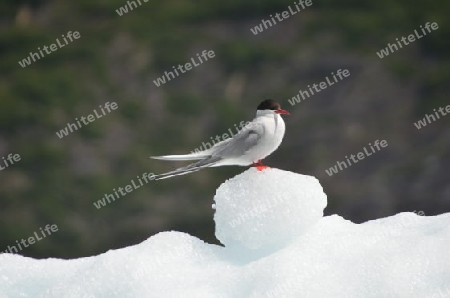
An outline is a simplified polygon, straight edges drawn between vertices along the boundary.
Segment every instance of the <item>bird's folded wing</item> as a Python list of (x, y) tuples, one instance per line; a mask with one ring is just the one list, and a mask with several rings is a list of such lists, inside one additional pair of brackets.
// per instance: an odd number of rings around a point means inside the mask
[(259, 123), (253, 123), (242, 130), (236, 135), (232, 138), (225, 141), (229, 142), (221, 142), (224, 144), (216, 144), (222, 146), (217, 146), (216, 150), (212, 151), (212, 156), (219, 156), (223, 159), (228, 158), (238, 157), (244, 155), (248, 151), (258, 144), (258, 142), (261, 138), (264, 133), (264, 126)]

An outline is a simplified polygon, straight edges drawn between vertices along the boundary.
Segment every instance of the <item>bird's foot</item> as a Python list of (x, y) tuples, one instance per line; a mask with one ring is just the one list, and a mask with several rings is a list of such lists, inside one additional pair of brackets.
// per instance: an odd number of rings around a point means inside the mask
[(266, 169), (270, 167), (263, 165), (261, 160), (257, 160), (259, 161), (256, 164), (254, 161), (253, 166), (259, 171), (264, 171), (262, 170)]
[(258, 171), (263, 171), (263, 170), (271, 167), (263, 165), (257, 165), (259, 166), (255, 166)]

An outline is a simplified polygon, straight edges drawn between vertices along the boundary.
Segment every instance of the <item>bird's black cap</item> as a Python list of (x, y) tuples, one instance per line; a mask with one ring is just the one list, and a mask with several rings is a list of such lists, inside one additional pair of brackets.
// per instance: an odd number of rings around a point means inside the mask
[(263, 101), (258, 105), (257, 110), (278, 110), (281, 108), (280, 104), (276, 101), (271, 99), (267, 99)]

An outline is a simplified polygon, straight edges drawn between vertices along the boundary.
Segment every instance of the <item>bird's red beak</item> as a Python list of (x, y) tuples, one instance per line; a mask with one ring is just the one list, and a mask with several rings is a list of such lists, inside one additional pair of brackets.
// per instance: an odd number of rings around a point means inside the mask
[(278, 114), (290, 115), (291, 114), (287, 111), (282, 109), (279, 109), (274, 112)]

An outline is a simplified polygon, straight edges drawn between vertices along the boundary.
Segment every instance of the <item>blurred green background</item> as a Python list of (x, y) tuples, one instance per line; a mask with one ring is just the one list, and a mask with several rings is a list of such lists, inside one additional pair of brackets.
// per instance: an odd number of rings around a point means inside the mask
[[(328, 196), (327, 214), (338, 214), (357, 223), (414, 209), (432, 215), (450, 211), (450, 146), (449, 115), (418, 131), (413, 124), (434, 109), (448, 105), (450, 92), (450, 2), (442, 0), (423, 2), (402, 0), (314, 1), (312, 6), (255, 36), (249, 30), (272, 14), (284, 11), (294, 1), (181, 1), (173, 0), (141, 2), (141, 6), (120, 17), (115, 11), (127, 3), (121, 0), (42, 1), (4, 1), (0, 4), (0, 157), (18, 153), (23, 160), (0, 172), (0, 252), (48, 224), (57, 224), (60, 231), (19, 252), (26, 256), (67, 258), (87, 256), (138, 243), (161, 231), (174, 230), (186, 232), (215, 244), (212, 203), (216, 188), (227, 179), (245, 170), (242, 166), (209, 169), (185, 176), (150, 183), (97, 211), (93, 204), (114, 188), (123, 187), (138, 175), (147, 172), (161, 173), (186, 164), (150, 160), (150, 155), (187, 153), (244, 120), (251, 120), (260, 101), (267, 98), (277, 99), (291, 114), (286, 120), (287, 130), (283, 145), (265, 161), (271, 166), (318, 177)], [(376, 139), (388, 141), (389, 147), (330, 178), (324, 171)], [(351, 76), (293, 107), (287, 101), (310, 83), (318, 83), (339, 68), (350, 70)], [(86, 116), (107, 101), (118, 103), (119, 109), (60, 140), (55, 133), (80, 116)], [(216, 57), (157, 88), (152, 81), (176, 65), (187, 62), (203, 50), (214, 50)], [(438, 22), (439, 29), (383, 59), (375, 54), (388, 44), (411, 33), (427, 22)], [(68, 31), (80, 31), (81, 38), (23, 68), (17, 63), (39, 47), (48, 46)]]

